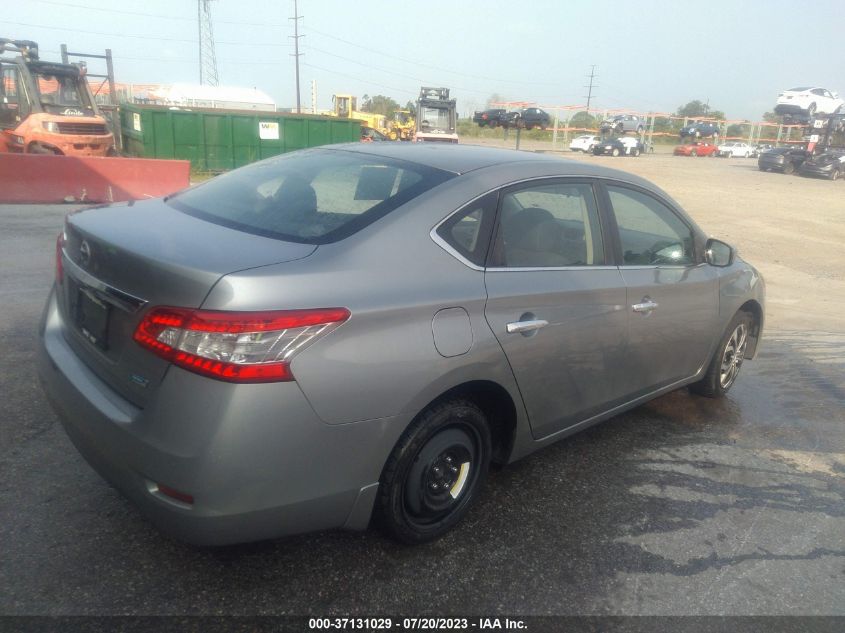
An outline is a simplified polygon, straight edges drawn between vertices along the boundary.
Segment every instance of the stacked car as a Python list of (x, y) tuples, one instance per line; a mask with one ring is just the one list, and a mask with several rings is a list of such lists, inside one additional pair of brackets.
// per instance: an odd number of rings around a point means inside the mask
[(800, 167), (806, 159), (809, 154), (804, 149), (792, 147), (777, 147), (761, 153), (758, 159), (758, 168), (762, 171), (778, 171), (786, 174), (790, 174)]
[(728, 142), (722, 144), (717, 147), (717, 155), (721, 157), (740, 157), (747, 158), (757, 156), (757, 151), (755, 147), (743, 142)]
[(570, 142), (569, 149), (572, 151), (580, 151), (586, 153), (591, 153), (596, 145), (601, 141), (600, 137), (593, 135), (583, 135), (577, 137)]
[(708, 142), (692, 142), (675, 147), (673, 154), (676, 155), (697, 157), (695, 156), (715, 156), (718, 150), (717, 146)]
[(635, 138), (631, 137), (621, 137), (612, 139), (606, 139), (596, 144), (592, 150), (594, 155), (611, 155), (615, 157), (622, 155), (629, 156), (638, 156), (645, 151), (644, 145)]
[(804, 160), (800, 167), (799, 174), (806, 176), (823, 177), (832, 180), (837, 180), (840, 176), (845, 175), (845, 149), (833, 149), (811, 157)]

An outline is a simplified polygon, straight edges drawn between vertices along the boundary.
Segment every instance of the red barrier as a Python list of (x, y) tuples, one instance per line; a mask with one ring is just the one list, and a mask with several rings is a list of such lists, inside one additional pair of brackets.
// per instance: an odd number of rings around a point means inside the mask
[(0, 153), (0, 203), (115, 202), (164, 196), (189, 186), (190, 161), (128, 158), (116, 157), (81, 157), (29, 154)]

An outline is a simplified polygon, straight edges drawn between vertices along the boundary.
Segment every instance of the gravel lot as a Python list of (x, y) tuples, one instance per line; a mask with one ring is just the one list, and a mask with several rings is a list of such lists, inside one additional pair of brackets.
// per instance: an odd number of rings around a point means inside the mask
[(66, 438), (37, 385), (33, 364), (36, 322), (52, 278), (54, 242), (66, 207), (0, 206), (0, 422), (0, 615), (51, 614), (451, 614), (845, 614), (845, 319), (845, 184), (758, 172), (754, 160), (675, 157), (657, 154), (638, 158), (572, 157), (625, 169), (655, 181), (677, 199), (709, 233), (732, 242), (766, 277), (769, 298), (767, 332), (760, 357), (748, 364), (729, 398), (713, 402), (679, 390), (492, 474), (484, 496), (461, 527), (436, 543), (414, 548), (399, 547), (376, 533), (326, 533), (223, 549), (194, 549), (161, 535), (88, 467)]

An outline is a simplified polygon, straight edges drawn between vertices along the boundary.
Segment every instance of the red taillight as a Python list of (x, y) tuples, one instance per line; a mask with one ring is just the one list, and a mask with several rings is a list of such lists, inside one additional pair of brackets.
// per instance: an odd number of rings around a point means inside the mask
[(134, 338), (139, 344), (172, 363), (194, 372), (225, 381), (251, 383), (273, 382), (294, 380), (289, 366), (292, 357), (319, 338), (327, 334), (349, 318), (351, 312), (343, 308), (256, 312), (205, 311), (166, 307), (157, 307), (148, 312), (135, 331)]
[(64, 231), (58, 235), (56, 243), (56, 252), (55, 273), (56, 283), (60, 285), (63, 283), (63, 248), (65, 241)]

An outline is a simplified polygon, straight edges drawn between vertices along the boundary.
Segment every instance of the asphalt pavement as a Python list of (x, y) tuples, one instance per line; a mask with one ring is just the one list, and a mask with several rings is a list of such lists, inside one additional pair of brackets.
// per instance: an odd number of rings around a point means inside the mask
[(845, 615), (845, 332), (767, 332), (759, 358), (747, 363), (729, 398), (713, 401), (679, 390), (491, 474), (483, 497), (460, 527), (437, 542), (417, 547), (398, 546), (374, 530), (364, 533), (328, 532), (216, 550), (190, 547), (162, 535), (84, 462), (69, 441), (39, 389), (34, 366), (37, 321), (52, 280), (55, 239), (68, 206), (0, 206), (0, 615), (387, 614), (622, 614)]

